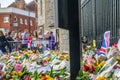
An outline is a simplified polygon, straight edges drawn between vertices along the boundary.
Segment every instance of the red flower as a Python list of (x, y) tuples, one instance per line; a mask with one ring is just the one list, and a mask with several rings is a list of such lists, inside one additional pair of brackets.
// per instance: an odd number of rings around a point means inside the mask
[(93, 73), (95, 71), (93, 67), (90, 67), (89, 70), (90, 73)]
[(42, 76), (45, 76), (47, 74), (43, 73)]
[(88, 71), (89, 69), (89, 67), (85, 65), (84, 64), (83, 69), (84, 71)]
[(112, 46), (116, 48), (118, 47), (117, 44), (118, 43), (114, 43)]
[(34, 51), (32, 52), (36, 54), (36, 50), (32, 50)]

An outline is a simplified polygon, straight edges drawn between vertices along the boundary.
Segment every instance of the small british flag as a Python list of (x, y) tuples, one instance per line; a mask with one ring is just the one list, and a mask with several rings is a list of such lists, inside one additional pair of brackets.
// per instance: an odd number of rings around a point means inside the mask
[(110, 31), (106, 31), (104, 34), (104, 39), (103, 39), (101, 47), (99, 51), (98, 50), (98, 55), (102, 55), (101, 54), (105, 55), (106, 52), (108, 47), (110, 47)]

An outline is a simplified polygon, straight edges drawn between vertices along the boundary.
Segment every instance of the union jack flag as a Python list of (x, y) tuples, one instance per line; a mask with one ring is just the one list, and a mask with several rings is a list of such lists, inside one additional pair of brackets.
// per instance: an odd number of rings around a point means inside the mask
[(110, 31), (106, 31), (104, 34), (104, 39), (103, 39), (101, 47), (98, 53), (98, 55), (104, 54), (104, 56), (106, 52), (108, 47), (110, 46)]

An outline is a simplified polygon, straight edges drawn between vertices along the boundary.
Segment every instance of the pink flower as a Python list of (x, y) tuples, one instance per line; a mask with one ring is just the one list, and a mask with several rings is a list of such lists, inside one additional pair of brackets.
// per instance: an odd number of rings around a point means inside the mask
[(18, 72), (23, 70), (23, 68), (22, 64), (16, 64), (14, 68), (15, 71)]
[(3, 80), (4, 73), (1, 69), (0, 72), (0, 80)]
[(31, 77), (27, 75), (24, 75), (24, 80), (31, 80)]
[(92, 56), (88, 56), (86, 59), (86, 62), (89, 64), (93, 64), (94, 63), (92, 59)]

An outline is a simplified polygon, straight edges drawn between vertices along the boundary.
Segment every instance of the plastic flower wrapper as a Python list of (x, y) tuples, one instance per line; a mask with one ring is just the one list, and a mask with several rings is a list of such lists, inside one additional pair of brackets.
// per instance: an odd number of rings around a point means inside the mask
[(35, 54), (31, 54), (30, 56), (30, 60), (33, 62), (38, 60), (39, 58), (40, 57)]
[(109, 77), (111, 72), (113, 68), (118, 62), (117, 61), (112, 64), (111, 65), (113, 58), (113, 56), (110, 60), (106, 61), (106, 63), (101, 69), (98, 73), (97, 75), (97, 79), (99, 77), (107, 77), (105, 78)]
[(118, 50), (116, 48), (112, 47), (108, 48), (110, 49), (107, 54), (107, 57), (108, 59), (114, 56), (114, 57), (118, 55)]
[(86, 50), (83, 54), (91, 55), (92, 56), (96, 54), (96, 50), (94, 48), (91, 50)]
[(7, 60), (9, 60), (9, 55), (2, 55), (4, 56), (0, 57), (0, 62), (5, 63), (6, 63)]
[(49, 51), (45, 51), (43, 52), (45, 53), (41, 54), (42, 58), (44, 58), (48, 55), (52, 53)]
[(53, 70), (58, 70), (62, 69), (66, 67), (66, 63), (67, 62), (63, 61), (59, 63), (54, 65), (53, 68)]
[(98, 58), (98, 62), (106, 61), (107, 59), (108, 58), (104, 55), (99, 55)]
[(50, 62), (50, 65), (51, 67), (55, 65), (56, 64), (60, 64), (61, 60), (60, 60), (57, 58), (56, 58)]
[(113, 78), (119, 78), (120, 80), (120, 68), (116, 69), (115, 69), (113, 74)]

